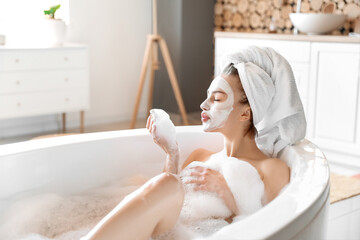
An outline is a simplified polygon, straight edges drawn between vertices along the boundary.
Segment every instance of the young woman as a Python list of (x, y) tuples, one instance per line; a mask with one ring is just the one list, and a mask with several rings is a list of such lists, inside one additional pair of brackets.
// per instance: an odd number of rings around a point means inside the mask
[(188, 184), (195, 185), (194, 191), (209, 192), (217, 195), (231, 212), (231, 217), (226, 219), (230, 223), (232, 218), (243, 214), (237, 202), (237, 198), (226, 180), (226, 176), (220, 172), (202, 165), (195, 165), (188, 174), (191, 178), (185, 181), (177, 175), (185, 168), (189, 168), (192, 163), (199, 162), (206, 163), (210, 159), (222, 157), (244, 162), (253, 168), (263, 184), (263, 194), (257, 199), (263, 206), (272, 201), (289, 182), (290, 174), (289, 167), (280, 159), (267, 156), (258, 147), (255, 141), (257, 131), (253, 123), (253, 112), (239, 77), (238, 70), (233, 64), (229, 64), (218, 78), (213, 80), (207, 92), (207, 98), (200, 106), (203, 111), (201, 115), (204, 131), (209, 132), (220, 132), (224, 137), (224, 148), (221, 154), (204, 149), (198, 149), (192, 152), (183, 165), (178, 170), (179, 150), (176, 143), (163, 130), (161, 121), (157, 121), (158, 116), (151, 114), (146, 126), (152, 135), (155, 141), (167, 154), (166, 163), (163, 173), (153, 178), (136, 191), (129, 195), (98, 224), (84, 239), (148, 239), (164, 233), (172, 229), (177, 222), (182, 210), (185, 197), (185, 189)]

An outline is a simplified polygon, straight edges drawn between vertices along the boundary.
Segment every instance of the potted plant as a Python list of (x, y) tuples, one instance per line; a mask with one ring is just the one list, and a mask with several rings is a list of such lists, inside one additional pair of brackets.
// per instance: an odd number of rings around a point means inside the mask
[(59, 19), (55, 18), (55, 14), (58, 9), (59, 9), (61, 5), (56, 5), (47, 10), (44, 10), (45, 18), (46, 18), (45, 25), (45, 33), (47, 42), (51, 45), (60, 45), (64, 42), (65, 38), (66, 30), (66, 26), (65, 22), (61, 19)]

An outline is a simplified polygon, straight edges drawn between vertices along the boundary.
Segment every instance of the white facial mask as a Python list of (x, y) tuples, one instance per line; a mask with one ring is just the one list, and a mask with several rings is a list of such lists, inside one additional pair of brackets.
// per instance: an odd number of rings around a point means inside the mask
[[(208, 90), (208, 94), (207, 99), (199, 106), (203, 109), (203, 113), (207, 114), (210, 119), (203, 123), (203, 131), (211, 131), (223, 127), (229, 115), (233, 109), (234, 95), (231, 87), (226, 80), (219, 76), (212, 81), (212, 82)], [(215, 91), (222, 91), (226, 93), (227, 97), (226, 101), (220, 102), (216, 102), (212, 103), (210, 99), (212, 95)]]

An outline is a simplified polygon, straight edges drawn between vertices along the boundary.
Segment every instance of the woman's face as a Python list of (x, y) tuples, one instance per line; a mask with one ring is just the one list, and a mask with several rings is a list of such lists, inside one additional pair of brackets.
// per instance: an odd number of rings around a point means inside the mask
[(212, 131), (224, 126), (225, 123), (231, 111), (233, 110), (234, 96), (233, 90), (229, 84), (224, 78), (219, 76), (214, 79), (211, 84), (207, 92), (207, 98), (200, 106), (203, 111), (201, 115), (201, 119), (203, 124), (204, 131)]
[(239, 123), (235, 122), (237, 118), (238, 120), (241, 113), (241, 111), (245, 108), (239, 103), (240, 99), (240, 82), (239, 78), (235, 76), (231, 76), (221, 75), (213, 80), (207, 92), (207, 97), (203, 103), (200, 106), (202, 110), (201, 118), (204, 132), (208, 132), (213, 131), (217, 131), (225, 126), (225, 124), (230, 127), (234, 126)]

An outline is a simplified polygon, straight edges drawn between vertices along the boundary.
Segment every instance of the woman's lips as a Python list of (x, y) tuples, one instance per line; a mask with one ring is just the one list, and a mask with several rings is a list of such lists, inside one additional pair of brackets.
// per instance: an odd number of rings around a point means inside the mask
[(201, 117), (202, 122), (206, 122), (210, 119), (208, 115), (204, 113), (203, 114), (202, 112)]

